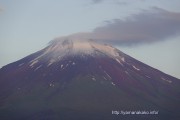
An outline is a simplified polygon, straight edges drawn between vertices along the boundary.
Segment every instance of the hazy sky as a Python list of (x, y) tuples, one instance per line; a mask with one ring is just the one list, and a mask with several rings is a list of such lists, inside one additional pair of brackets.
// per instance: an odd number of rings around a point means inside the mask
[(176, 77), (180, 78), (180, 46), (180, 4), (180, 0), (106, 0), (0, 0), (0, 67), (20, 59), (36, 51), (41, 49), (47, 45), (49, 41), (53, 40), (55, 38), (63, 36), (83, 37), (92, 38), (96, 40), (100, 40), (114, 45), (124, 52), (141, 61), (166, 73)]

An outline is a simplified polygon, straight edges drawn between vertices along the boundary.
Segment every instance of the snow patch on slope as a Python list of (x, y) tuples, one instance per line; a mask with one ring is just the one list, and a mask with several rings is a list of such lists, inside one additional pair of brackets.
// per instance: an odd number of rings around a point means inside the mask
[(42, 67), (42, 65), (41, 65), (37, 67), (34, 71), (35, 71)]
[(112, 82), (111, 84), (114, 86), (116, 85)]
[(172, 83), (173, 82), (162, 77), (161, 78), (162, 80), (168, 82), (168, 83)]
[(112, 79), (110, 75), (105, 71), (104, 72), (110, 80), (111, 79)]
[(23, 63), (22, 63), (18, 65), (19, 67), (25, 64)]
[(125, 62), (125, 58), (123, 57), (121, 57), (121, 59), (124, 63)]
[(31, 69), (37, 62), (38, 64), (38, 60), (34, 60), (29, 62), (32, 63), (30, 65)]
[(54, 59), (51, 59), (48, 64), (47, 66), (48, 66), (52, 65), (55, 61)]
[(63, 68), (63, 64), (62, 63), (61, 68)]
[(133, 65), (132, 65), (134, 69), (138, 70), (139, 72), (140, 70), (140, 69)]

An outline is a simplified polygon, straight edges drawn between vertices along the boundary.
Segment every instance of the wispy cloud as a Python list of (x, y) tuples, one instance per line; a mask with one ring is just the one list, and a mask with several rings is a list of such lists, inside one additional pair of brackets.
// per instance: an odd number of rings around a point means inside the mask
[(91, 0), (93, 4), (97, 4), (103, 2), (105, 0)]
[[(129, 1), (126, 0), (91, 0), (92, 4), (98, 4), (102, 3), (106, 1), (113, 2), (115, 4), (120, 5), (124, 5), (129, 4), (127, 2)], [(146, 0), (137, 0), (133, 2), (140, 1), (144, 2)], [(130, 0), (129, 2), (131, 2)]]
[(68, 38), (74, 39), (72, 38), (87, 39), (92, 39), (110, 43), (113, 44), (117, 44), (130, 45), (140, 43), (146, 43), (160, 41), (164, 40), (173, 36), (178, 35), (180, 34), (180, 13), (175, 12), (171, 12), (166, 10), (154, 7), (150, 10), (145, 10), (138, 14), (135, 14), (129, 17), (128, 17), (124, 20), (120, 19), (116, 19), (106, 22), (106, 25), (95, 28), (92, 32), (83, 33), (79, 33), (72, 35), (68, 36)]

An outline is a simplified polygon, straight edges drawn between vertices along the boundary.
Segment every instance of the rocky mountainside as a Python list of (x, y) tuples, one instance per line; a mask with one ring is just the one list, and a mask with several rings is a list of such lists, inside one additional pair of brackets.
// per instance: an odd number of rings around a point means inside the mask
[[(28, 120), (78, 120), (82, 119), (91, 120), (97, 120), (104, 119), (102, 120), (126, 119), (141, 120), (148, 119), (178, 120), (180, 107), (180, 80), (164, 73), (141, 62), (127, 55), (110, 45), (97, 43), (91, 40), (83, 41), (85, 40), (70, 40), (66, 39), (64, 40), (57, 40), (53, 41), (45, 48), (20, 60), (5, 66), (0, 69), (0, 118), (7, 120), (21, 120), (19, 119)], [(133, 112), (138, 114), (130, 114)]]

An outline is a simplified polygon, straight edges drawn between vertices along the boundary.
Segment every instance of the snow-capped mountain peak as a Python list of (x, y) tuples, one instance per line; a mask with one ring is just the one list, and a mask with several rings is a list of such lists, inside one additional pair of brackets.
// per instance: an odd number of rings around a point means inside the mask
[(50, 42), (50, 43), (43, 51), (43, 53), (38, 56), (30, 62), (30, 66), (32, 67), (33, 65), (37, 63), (38, 60), (43, 59), (47, 60), (49, 61), (48, 66), (55, 62), (57, 62), (62, 59), (69, 56), (108, 56), (113, 59), (120, 63), (120, 64), (125, 61), (124, 56), (119, 54), (121, 54), (120, 51), (115, 48), (112, 47), (112, 46), (105, 44), (98, 43), (93, 41), (94, 40), (77, 40), (65, 39), (61, 40), (55, 40)]
[(116, 50), (116, 49), (109, 45), (103, 44), (98, 43), (93, 41), (94, 40), (76, 40), (66, 39), (64, 40), (58, 40), (52, 41), (48, 47), (47, 48), (46, 52), (57, 52), (57, 51), (61, 53), (68, 52), (72, 54), (80, 54), (78, 53), (90, 54), (94, 53), (96, 51), (100, 51), (107, 55), (116, 56), (118, 56), (119, 55)]

